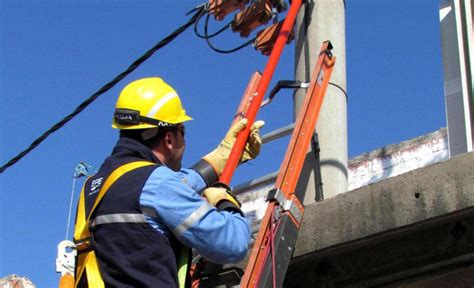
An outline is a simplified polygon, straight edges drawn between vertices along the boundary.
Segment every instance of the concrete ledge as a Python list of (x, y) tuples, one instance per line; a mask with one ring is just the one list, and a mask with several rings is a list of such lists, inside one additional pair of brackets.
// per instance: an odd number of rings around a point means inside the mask
[(308, 287), (309, 283), (317, 283), (323, 287), (371, 287), (415, 277), (423, 272), (460, 266), (474, 265), (474, 153), (467, 153), (454, 158), (364, 187), (306, 207), (302, 227), (300, 231), (295, 253), (286, 278), (285, 287)]
[(414, 224), (428, 219), (469, 208), (474, 207), (474, 153), (469, 153), (454, 158), (450, 160), (412, 171), (396, 177), (342, 194), (327, 200), (306, 207), (302, 228), (299, 234), (295, 255), (298, 256), (371, 235)]

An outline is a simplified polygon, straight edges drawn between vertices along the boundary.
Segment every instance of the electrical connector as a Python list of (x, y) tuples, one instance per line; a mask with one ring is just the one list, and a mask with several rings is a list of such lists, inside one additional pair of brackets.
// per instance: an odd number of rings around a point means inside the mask
[(239, 32), (241, 37), (248, 37), (249, 34), (259, 26), (268, 23), (268, 21), (272, 19), (272, 6), (270, 1), (266, 0), (256, 0), (251, 6), (246, 8), (240, 12), (235, 15), (232, 27), (233, 32)]
[[(258, 32), (256, 38), (254, 42), (254, 48), (259, 51), (264, 55), (269, 55), (272, 50), (276, 40), (277, 39), (283, 25), (283, 20), (266, 28)], [(294, 36), (293, 29), (288, 37), (287, 44), (293, 40)]]
[(243, 9), (244, 9), (249, 0), (210, 0), (209, 3), (209, 12), (214, 15), (215, 19), (219, 21), (223, 20), (225, 16), (234, 11), (238, 9), (242, 10)]

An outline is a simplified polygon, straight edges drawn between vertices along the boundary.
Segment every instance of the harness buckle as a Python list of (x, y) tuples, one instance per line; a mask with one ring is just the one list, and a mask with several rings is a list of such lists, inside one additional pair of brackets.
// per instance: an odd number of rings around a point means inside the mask
[(92, 251), (92, 244), (91, 246), (92, 241), (92, 237), (87, 237), (78, 240), (74, 240), (75, 246), (74, 250), (75, 249), (77, 250), (78, 254), (85, 253), (91, 251)]

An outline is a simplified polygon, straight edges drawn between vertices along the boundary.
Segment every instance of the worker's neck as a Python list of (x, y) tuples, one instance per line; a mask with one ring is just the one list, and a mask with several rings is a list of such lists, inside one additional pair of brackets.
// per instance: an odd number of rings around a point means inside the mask
[(153, 149), (152, 151), (155, 156), (157, 157), (161, 164), (169, 168), (174, 171), (179, 171), (181, 168), (181, 164), (179, 163), (170, 156), (172, 155), (168, 153), (168, 154), (162, 152), (158, 150)]
[(161, 153), (161, 152), (154, 149), (152, 149), (152, 152), (160, 162), (162, 164), (166, 165), (167, 160), (163, 153)]

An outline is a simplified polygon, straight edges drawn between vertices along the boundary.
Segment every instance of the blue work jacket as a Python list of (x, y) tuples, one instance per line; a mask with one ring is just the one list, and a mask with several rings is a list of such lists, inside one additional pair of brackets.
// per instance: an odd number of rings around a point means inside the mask
[[(97, 174), (89, 179), (85, 187), (86, 207), (93, 202), (94, 195), (86, 192), (97, 190), (104, 179), (117, 167), (133, 161), (150, 161), (158, 165), (141, 167), (122, 176), (111, 186), (98, 207), (94, 219), (107, 219), (121, 215), (144, 215), (146, 220), (126, 223), (104, 221), (90, 228), (93, 236), (93, 248), (97, 256), (102, 277), (107, 287), (177, 287), (177, 260), (180, 247), (184, 246), (195, 249), (205, 258), (215, 263), (230, 263), (237, 262), (244, 258), (247, 252), (250, 235), (250, 229), (247, 220), (239, 214), (226, 211), (218, 211), (202, 198), (201, 194), (206, 185), (201, 176), (193, 169), (186, 169), (176, 172), (160, 164), (150, 149), (135, 140), (121, 136), (111, 155), (107, 158)], [(88, 203), (88, 193), (91, 198)]]

